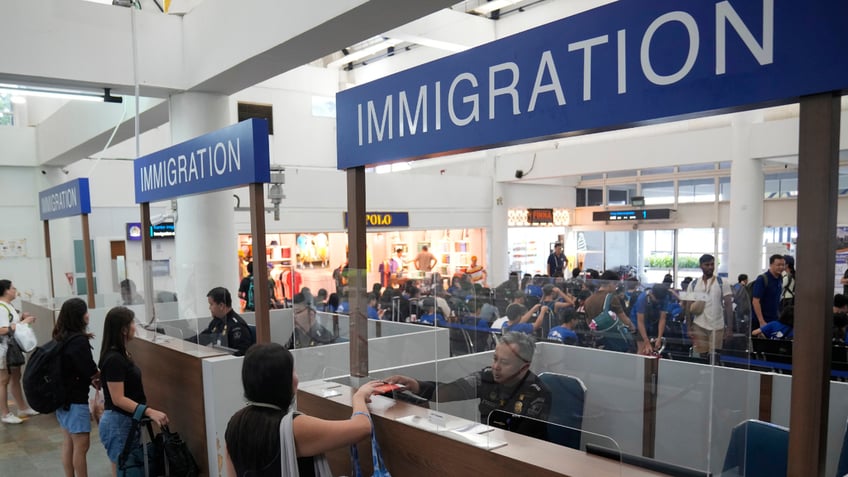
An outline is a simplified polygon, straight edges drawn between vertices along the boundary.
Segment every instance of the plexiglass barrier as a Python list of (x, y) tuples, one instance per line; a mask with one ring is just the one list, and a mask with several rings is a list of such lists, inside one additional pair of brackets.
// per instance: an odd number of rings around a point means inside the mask
[[(487, 426), (492, 406), (536, 420), (545, 416), (528, 416), (527, 396), (509, 394), (522, 386), (514, 378), (541, 379), (546, 373), (580, 378), (586, 389), (581, 432), (609, 437), (621, 456), (635, 456), (716, 475), (731, 471), (741, 452), (748, 463), (758, 458), (748, 446), (750, 420), (788, 427), (791, 396), (791, 340), (751, 337), (751, 314), (737, 313), (739, 306), (732, 302), (736, 284), (714, 279), (693, 294), (662, 285), (616, 280), (526, 278), (523, 283), (516, 278), (492, 288), (477, 287), (460, 277), (431, 276), (403, 277), (367, 300), (367, 377), (389, 381), (414, 380), (419, 384), (407, 385), (404, 396), (425, 403), (434, 412)], [(349, 296), (329, 292), (327, 300), (310, 292), (307, 302), (281, 300), (280, 308), (270, 310), (270, 340), (291, 348), (301, 380), (342, 379), (351, 373), (351, 346), (365, 344), (352, 337)], [(152, 297), (156, 331), (167, 338), (186, 341), (202, 335), (213, 321), (205, 290), (191, 284), (177, 291), (175, 283), (190, 283), (204, 272), (171, 264), (170, 274), (187, 273), (188, 281), (163, 275), (162, 263), (129, 267), (127, 276), (136, 286), (123, 291), (119, 282), (112, 291), (124, 298), (143, 325), (152, 326), (146, 296)], [(826, 475), (836, 475), (845, 438), (848, 410), (838, 404), (848, 400), (848, 367), (843, 343), (834, 341)], [(255, 334), (255, 313), (241, 310), (237, 290), (230, 290), (234, 309)], [(693, 317), (686, 302), (709, 301), (715, 292), (720, 300)], [(534, 339), (532, 353), (504, 335), (518, 332)], [(198, 344), (232, 348), (233, 343), (210, 335)], [(145, 266), (152, 277), (151, 294), (143, 287)], [(779, 451), (768, 460), (785, 464), (786, 452)], [(716, 320), (704, 320), (711, 313), (725, 321), (714, 329)], [(551, 400), (556, 400), (562, 392), (551, 389)], [(730, 299), (730, 312), (726, 315), (725, 300)], [(776, 433), (782, 443), (786, 434)]]

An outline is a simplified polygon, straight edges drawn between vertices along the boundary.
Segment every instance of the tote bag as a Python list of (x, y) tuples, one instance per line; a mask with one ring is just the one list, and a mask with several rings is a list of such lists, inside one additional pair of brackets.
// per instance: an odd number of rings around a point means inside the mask
[[(384, 463), (381, 451), (375, 435), (373, 423), (369, 414), (361, 413), (368, 417), (371, 422), (371, 444), (372, 450), (373, 472), (372, 477), (391, 477), (391, 475)], [(351, 457), (351, 467), (352, 477), (362, 477), (361, 468), (360, 470), (358, 451), (356, 445), (351, 445), (350, 449)]]

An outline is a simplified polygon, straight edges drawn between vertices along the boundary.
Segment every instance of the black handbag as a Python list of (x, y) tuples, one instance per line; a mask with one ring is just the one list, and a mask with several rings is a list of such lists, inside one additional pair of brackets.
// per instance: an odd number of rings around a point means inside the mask
[(23, 351), (17, 341), (18, 340), (13, 339), (14, 333), (11, 329), (7, 335), (6, 367), (8, 369), (16, 367), (20, 367), (24, 365), (26, 360)]
[(175, 432), (171, 432), (167, 426), (162, 426), (162, 432), (156, 436), (154, 440), (163, 453), (166, 475), (172, 477), (195, 477), (199, 475), (199, 468), (185, 441), (181, 439), (180, 435)]
[[(147, 406), (139, 404), (134, 412), (133, 421), (122, 451), (118, 460), (117, 477), (148, 477), (164, 475), (161, 447), (157, 443), (156, 439), (153, 435), (152, 426), (150, 420), (142, 417)], [(146, 425), (150, 441), (143, 444), (141, 436), (141, 425), (144, 421)]]

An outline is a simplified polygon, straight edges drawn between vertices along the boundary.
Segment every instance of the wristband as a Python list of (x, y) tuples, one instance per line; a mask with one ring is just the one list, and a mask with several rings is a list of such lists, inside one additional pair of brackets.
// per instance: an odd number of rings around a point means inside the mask
[(144, 415), (145, 412), (147, 408), (147, 406), (143, 404), (138, 404), (133, 414), (133, 419), (137, 421), (140, 421)]
[(371, 417), (369, 413), (363, 412), (354, 412), (351, 417), (352, 418), (358, 415), (362, 415), (366, 416), (369, 420), (370, 422), (371, 418)]

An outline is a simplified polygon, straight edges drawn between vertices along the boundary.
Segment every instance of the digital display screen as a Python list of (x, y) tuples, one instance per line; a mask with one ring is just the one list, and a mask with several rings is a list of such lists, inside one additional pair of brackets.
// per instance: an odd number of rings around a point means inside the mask
[(670, 219), (671, 209), (650, 209), (628, 210), (598, 211), (593, 213), (593, 221), (607, 221), (611, 222), (626, 221), (649, 220), (661, 220)]

